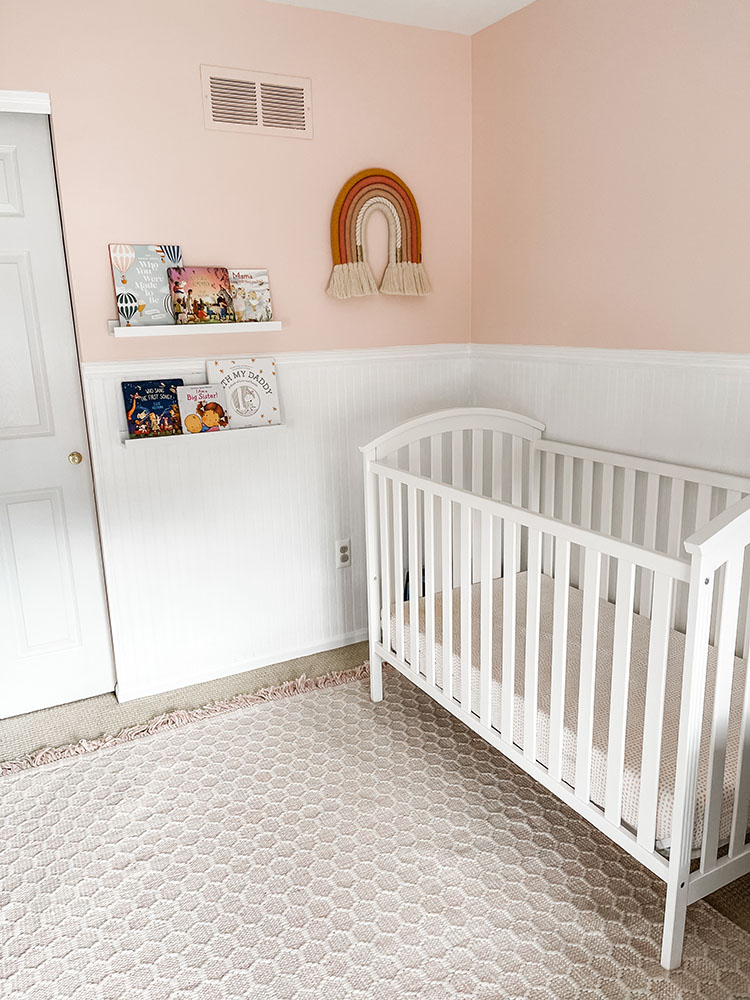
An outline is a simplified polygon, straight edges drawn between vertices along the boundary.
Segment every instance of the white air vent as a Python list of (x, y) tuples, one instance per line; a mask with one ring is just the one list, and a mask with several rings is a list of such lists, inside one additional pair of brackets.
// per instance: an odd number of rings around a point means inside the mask
[(201, 70), (205, 125), (209, 129), (312, 139), (311, 83), (310, 79), (274, 75), (251, 71), (202, 65)]

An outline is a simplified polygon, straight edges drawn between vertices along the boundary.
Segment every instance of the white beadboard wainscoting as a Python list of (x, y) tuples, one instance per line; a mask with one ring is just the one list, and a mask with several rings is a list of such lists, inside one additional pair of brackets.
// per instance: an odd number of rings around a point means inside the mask
[[(120, 381), (176, 376), (193, 383), (205, 381), (205, 358), (83, 364), (83, 373), (120, 699), (126, 700), (357, 641), (367, 636), (361, 444), (413, 415), (452, 406), (483, 405), (513, 410), (545, 422), (547, 437), (744, 475), (750, 474), (750, 356), (464, 344), (386, 349), (275, 354), (284, 427), (121, 444), (126, 428)], [(351, 538), (353, 562), (348, 570), (335, 567), (335, 539)]]
[(740, 355), (634, 350), (613, 350), (472, 344), (472, 405), (489, 406), (517, 411), (546, 423), (546, 438), (745, 476), (750, 475), (750, 355)]
[[(126, 430), (121, 381), (181, 376), (187, 384), (205, 382), (205, 359), (170, 359), (115, 363), (86, 363), (82, 367), (116, 662), (118, 699), (127, 700), (366, 639), (366, 603), (362, 459), (358, 447), (402, 420), (426, 411), (466, 404), (470, 394), (470, 359), (468, 345), (275, 354), (284, 430), (265, 428), (121, 444)], [(348, 569), (335, 567), (335, 539), (351, 538), (353, 559)]]

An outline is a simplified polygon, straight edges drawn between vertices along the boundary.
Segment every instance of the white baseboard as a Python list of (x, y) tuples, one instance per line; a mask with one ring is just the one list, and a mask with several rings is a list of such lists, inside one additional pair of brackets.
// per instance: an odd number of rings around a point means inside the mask
[[(361, 642), (367, 639), (368, 635), (367, 629), (362, 629), (345, 634), (302, 648), (281, 650), (271, 656), (261, 657), (239, 664), (229, 666), (216, 664), (206, 670), (185, 677), (180, 688), (206, 682), (265, 667)], [(115, 688), (115, 692), (118, 702), (127, 702), (142, 698), (164, 693), (164, 681), (156, 677), (151, 684), (139, 685), (130, 685), (118, 682)]]

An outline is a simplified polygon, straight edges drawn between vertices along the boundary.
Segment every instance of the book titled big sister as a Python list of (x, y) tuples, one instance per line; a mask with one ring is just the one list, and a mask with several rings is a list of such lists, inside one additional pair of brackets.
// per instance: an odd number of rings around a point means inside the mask
[(177, 389), (183, 432), (191, 434), (225, 430), (229, 424), (229, 417), (226, 411), (226, 401), (223, 388), (218, 385), (187, 385)]

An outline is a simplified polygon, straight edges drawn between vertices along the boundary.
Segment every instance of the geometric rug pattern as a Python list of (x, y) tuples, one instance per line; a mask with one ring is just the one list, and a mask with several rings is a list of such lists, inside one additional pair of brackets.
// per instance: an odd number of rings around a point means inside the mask
[(658, 963), (664, 900), (663, 884), (400, 676), (387, 670), (385, 702), (371, 705), (365, 679), (224, 713), (128, 743), (5, 777), (0, 782), (3, 843), (0, 864), (0, 994), (6, 1000), (366, 1000), (498, 1000), (507, 996), (540, 1000), (750, 998), (750, 937), (702, 901), (689, 908), (683, 968), (668, 974)]

